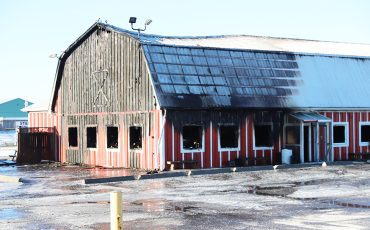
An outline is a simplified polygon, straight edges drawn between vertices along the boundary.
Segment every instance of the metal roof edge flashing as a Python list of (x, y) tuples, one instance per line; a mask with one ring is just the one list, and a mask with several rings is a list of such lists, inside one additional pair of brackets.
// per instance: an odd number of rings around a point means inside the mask
[(164, 47), (179, 48), (200, 49), (219, 50), (228, 51), (249, 52), (259, 52), (272, 53), (287, 54), (291, 54), (299, 56), (311, 56), (332, 57), (344, 58), (361, 59), (370, 59), (370, 55), (368, 56), (347, 55), (324, 53), (319, 53), (297, 52), (292, 51), (274, 50), (252, 49), (244, 49), (219, 47), (205, 46), (199, 46), (181, 45), (171, 44), (155, 43), (148, 41), (141, 41), (140, 39), (140, 43), (143, 45), (163, 46)]

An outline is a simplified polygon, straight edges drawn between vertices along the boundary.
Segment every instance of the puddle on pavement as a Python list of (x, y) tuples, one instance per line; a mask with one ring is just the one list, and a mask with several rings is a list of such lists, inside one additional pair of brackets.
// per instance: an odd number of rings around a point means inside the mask
[(5, 208), (7, 209), (0, 209), (0, 219), (16, 219), (21, 218), (25, 215), (24, 212), (23, 212), (19, 210), (10, 208)]
[(110, 201), (72, 201), (74, 202), (64, 203), (67, 204), (110, 204)]
[(333, 201), (334, 204), (339, 206), (353, 208), (365, 208), (370, 209), (370, 205), (365, 205), (357, 204), (346, 202), (341, 202)]
[(252, 186), (254, 187), (250, 187), (247, 191), (248, 194), (253, 194), (260, 195), (271, 196), (286, 197), (291, 194), (295, 192), (297, 189), (292, 186), (293, 187), (287, 186), (274, 186), (270, 187)]
[(324, 204), (331, 205), (335, 205), (350, 208), (363, 208), (370, 209), (370, 205), (358, 204), (353, 203), (349, 202), (342, 202), (323, 198), (319, 198), (307, 197), (306, 198), (294, 197), (288, 196), (297, 191), (297, 187), (302, 186), (315, 185), (322, 184), (329, 181), (328, 179), (319, 179), (317, 180), (306, 181), (300, 182), (296, 182), (292, 184), (286, 184), (271, 186), (253, 186), (248, 188), (247, 193), (250, 194), (266, 196), (274, 196), (281, 197), (294, 200), (305, 201), (317, 201)]
[[(333, 182), (333, 180), (323, 179), (318, 179), (316, 180), (304, 181), (288, 183), (286, 184), (278, 184), (271, 186), (253, 186), (248, 188), (247, 191), (248, 194), (264, 195), (269, 196), (273, 196), (286, 197), (297, 191), (297, 187), (315, 185), (323, 184), (327, 182)], [(295, 199), (308, 200), (313, 198), (293, 198)]]
[(110, 227), (110, 223), (97, 223), (95, 224), (87, 226), (90, 228), (88, 229), (97, 230), (108, 230), (112, 229)]
[(144, 210), (144, 211), (151, 212), (160, 212), (165, 211), (167, 206), (168, 206), (168, 202), (166, 200), (162, 199), (145, 199), (141, 200), (137, 200), (132, 202), (132, 204), (136, 205), (143, 206)]
[(183, 205), (182, 203), (173, 203), (168, 201), (164, 199), (145, 199), (141, 200), (136, 200), (131, 203), (135, 205), (142, 206), (145, 212), (161, 212), (166, 211), (185, 212), (191, 212), (199, 209), (199, 207), (187, 205)]

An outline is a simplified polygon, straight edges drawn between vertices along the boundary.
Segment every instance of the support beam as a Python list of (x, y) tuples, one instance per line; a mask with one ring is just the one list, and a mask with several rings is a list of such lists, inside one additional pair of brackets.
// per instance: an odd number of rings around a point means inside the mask
[(316, 123), (315, 141), (315, 162), (318, 162), (320, 159), (320, 148), (319, 143), (320, 145), (319, 141), (320, 137), (319, 129), (320, 131), (319, 127), (319, 123)]
[(300, 125), (300, 163), (304, 163), (304, 124), (301, 120)]

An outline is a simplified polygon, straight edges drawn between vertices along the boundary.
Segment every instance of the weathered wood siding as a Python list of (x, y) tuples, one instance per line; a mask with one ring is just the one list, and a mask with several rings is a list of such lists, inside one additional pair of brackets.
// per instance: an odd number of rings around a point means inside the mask
[[(158, 139), (155, 135), (159, 134), (160, 111), (156, 109), (156, 103), (146, 62), (141, 46), (136, 40), (128, 36), (109, 31), (98, 29), (92, 34), (66, 59), (58, 95), (59, 102), (58, 107), (61, 123), (61, 135), (62, 139), (61, 156), (62, 161), (109, 167), (147, 168), (159, 168), (159, 158), (156, 146)], [(131, 125), (138, 125), (142, 127), (143, 137), (143, 146), (141, 150), (130, 151), (128, 144), (128, 130)], [(117, 126), (119, 133), (119, 149), (107, 149), (106, 140), (107, 126)], [(86, 130), (87, 126), (97, 126), (97, 148), (89, 150), (86, 146)], [(72, 126), (78, 128), (78, 147), (68, 148), (68, 129)]]
[(146, 111), (154, 109), (154, 94), (150, 82), (150, 78), (143, 53), (139, 43), (131, 37), (113, 32), (101, 30), (98, 30), (89, 37), (67, 58), (60, 87), (62, 104), (60, 110), (62, 114), (69, 115), (91, 113), (98, 113), (136, 111)]

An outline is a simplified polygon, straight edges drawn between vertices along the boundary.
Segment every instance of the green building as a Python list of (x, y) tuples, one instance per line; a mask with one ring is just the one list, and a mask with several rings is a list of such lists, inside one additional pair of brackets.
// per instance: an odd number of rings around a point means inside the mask
[(0, 130), (8, 130), (15, 129), (20, 126), (23, 127), (27, 127), (28, 125), (28, 117), (27, 112), (20, 111), (25, 107), (30, 105), (34, 103), (32, 103), (20, 98), (16, 98), (16, 99), (11, 100), (0, 104)]

